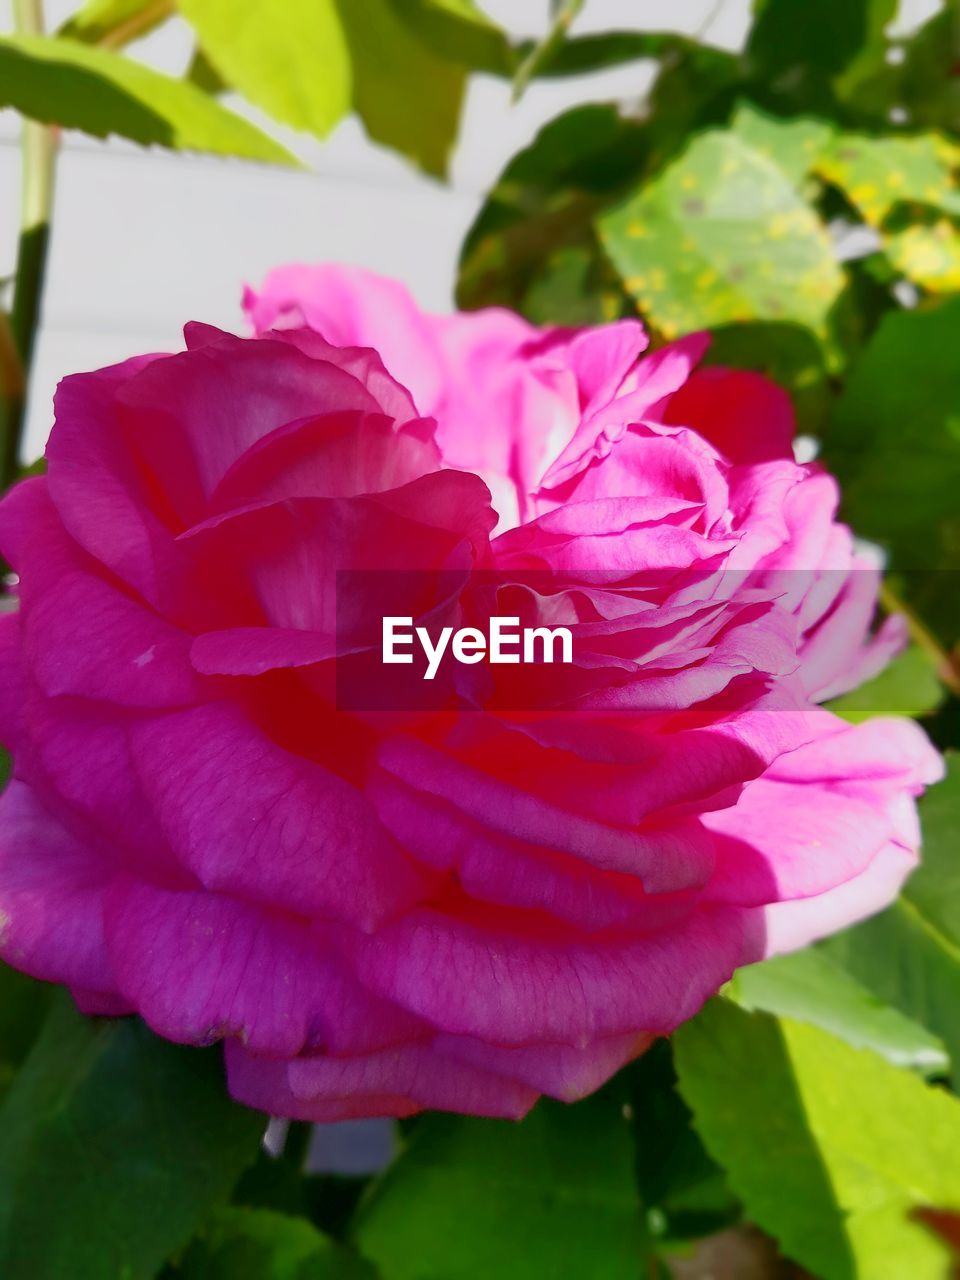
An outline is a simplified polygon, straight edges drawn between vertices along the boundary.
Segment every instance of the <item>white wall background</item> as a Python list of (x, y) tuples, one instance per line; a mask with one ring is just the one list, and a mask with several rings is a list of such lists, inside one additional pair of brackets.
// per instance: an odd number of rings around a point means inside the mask
[[(37, 352), (25, 456), (40, 454), (50, 423), (52, 391), (62, 374), (110, 363), (139, 351), (175, 349), (184, 320), (197, 318), (238, 330), (241, 283), (258, 281), (271, 266), (286, 261), (331, 259), (363, 265), (404, 279), (425, 307), (449, 308), (459, 245), (486, 189), (512, 154), (530, 140), (542, 124), (576, 102), (636, 96), (645, 90), (652, 72), (646, 64), (633, 64), (595, 75), (533, 84), (519, 105), (510, 106), (508, 85), (491, 77), (475, 77), (470, 85), (449, 187), (425, 178), (396, 156), (368, 142), (356, 120), (345, 120), (324, 143), (266, 124), (311, 165), (310, 171), (293, 173), (232, 161), (144, 150), (117, 140), (102, 143), (69, 133), (61, 159), (43, 323)], [(738, 47), (748, 26), (748, 0), (588, 0), (575, 31), (621, 28), (696, 31), (718, 46)], [(11, 273), (15, 251), (19, 176), (17, 120), (12, 112), (0, 112), (0, 277)], [(131, 49), (134, 55), (169, 73), (181, 73), (193, 47), (187, 26), (176, 19)], [(517, 36), (541, 33), (547, 23), (547, 0), (483, 0), (487, 11)], [(939, 7), (936, 0), (906, 0), (897, 26), (911, 26)], [(65, 0), (47, 0), (48, 28), (54, 29), (77, 5)], [(12, 26), (9, 0), (0, 0), (0, 31)], [(264, 119), (233, 99), (229, 104), (264, 124)]]

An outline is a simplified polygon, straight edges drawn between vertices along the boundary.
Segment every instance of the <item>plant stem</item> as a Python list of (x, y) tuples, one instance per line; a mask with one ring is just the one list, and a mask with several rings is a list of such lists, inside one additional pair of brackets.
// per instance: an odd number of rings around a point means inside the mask
[(125, 20), (105, 32), (97, 42), (100, 47), (113, 50), (117, 50), (149, 31), (175, 12), (174, 0), (152, 0)]
[[(4, 489), (16, 479), (25, 414), (27, 386), (38, 326), (49, 239), (58, 138), (57, 129), (24, 119), (22, 141), (22, 174), (20, 230), (10, 325), (10, 332), (21, 368), (21, 377), (10, 380), (5, 388), (0, 419), (0, 486)], [(42, 0), (14, 0), (15, 29), (18, 33), (32, 35), (43, 34)]]

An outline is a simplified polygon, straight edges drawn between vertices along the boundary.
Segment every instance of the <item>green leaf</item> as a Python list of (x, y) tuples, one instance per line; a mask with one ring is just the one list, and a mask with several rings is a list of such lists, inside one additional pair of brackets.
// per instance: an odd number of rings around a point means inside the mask
[(870, 124), (888, 127), (891, 109), (897, 108), (905, 114), (904, 124), (911, 128), (935, 128), (954, 133), (960, 132), (960, 78), (955, 75), (956, 52), (960, 45), (960, 8), (953, 0), (949, 1), (906, 41), (896, 37), (874, 42), (850, 66), (835, 85), (843, 103)]
[(844, 516), (859, 534), (888, 548), (899, 592), (949, 644), (960, 635), (960, 600), (955, 573), (960, 567), (960, 366), (955, 355), (960, 346), (960, 297), (929, 308), (887, 314), (848, 381), (824, 437), (824, 461), (842, 482)]
[(503, 76), (513, 76), (516, 56), (503, 31), (470, 0), (390, 0), (391, 7), (404, 24), (439, 57), (458, 63), (470, 69)]
[(921, 865), (908, 881), (897, 902), (885, 912), (824, 942), (823, 948), (874, 993), (938, 1035), (945, 1044), (953, 1064), (952, 1079), (960, 1085), (960, 858), (960, 754), (947, 754), (947, 778), (929, 791), (920, 806), (924, 842)]
[(599, 217), (600, 238), (629, 291), (665, 338), (734, 321), (769, 320), (799, 322), (825, 338), (827, 315), (845, 283), (823, 224), (774, 159), (762, 154), (733, 131), (712, 131), (696, 137), (680, 157), (623, 204)]
[(201, 151), (284, 164), (298, 163), (284, 148), (189, 84), (166, 77), (124, 56), (67, 39), (21, 36), (0, 37), (0, 106), (11, 106), (32, 119), (84, 131), (100, 138), (115, 134), (144, 145), (157, 145), (176, 149)]
[(133, 39), (143, 37), (166, 20), (174, 10), (173, 0), (88, 0), (62, 26), (56, 34), (86, 43), (102, 45), (111, 48), (119, 48)]
[(822, 147), (816, 161), (816, 172), (840, 188), (869, 225), (880, 228), (893, 207), (899, 202), (910, 201), (960, 213), (960, 199), (953, 174), (960, 151), (938, 135), (931, 133), (908, 137), (879, 137), (843, 132), (835, 137), (831, 145)]
[(747, 1011), (717, 999), (673, 1036), (681, 1088), (708, 1149), (724, 1168), (754, 1221), (777, 1238), (785, 1252), (824, 1280), (859, 1280), (866, 1277), (943, 1280), (949, 1250), (910, 1215), (916, 1207), (960, 1204), (960, 1101), (868, 1051), (855, 1049), (817, 1027)]
[(145, 1280), (155, 1274), (166, 1257), (186, 1244), (206, 1214), (228, 1195), (241, 1170), (255, 1159), (264, 1126), (264, 1118), (233, 1103), (226, 1093), (221, 1053), (172, 1045), (152, 1035), (140, 1022), (128, 1019), (100, 1023), (82, 1018), (62, 993), (0, 1110), (0, 1274), (7, 1280), (102, 1280), (106, 1277)]
[(0, 1062), (10, 1065), (19, 1065), (35, 1039), (46, 1016), (53, 990), (51, 986), (34, 980), (0, 962)]
[(354, 82), (353, 104), (371, 138), (404, 154), (429, 173), (443, 176), (457, 132), (466, 73), (465, 69), (435, 54), (395, 13), (390, 0), (336, 0), (351, 56)]
[(766, 113), (747, 101), (739, 105), (731, 121), (731, 127), (745, 143), (778, 166), (795, 186), (799, 185), (829, 147), (834, 136), (833, 126), (811, 116), (786, 119)]
[(757, 18), (747, 40), (745, 59), (750, 77), (763, 85), (768, 96), (775, 101), (794, 103), (799, 101), (814, 107), (831, 106), (835, 98), (835, 81), (868, 48), (880, 44), (884, 27), (895, 18), (898, 0), (805, 0), (801, 5), (794, 0), (761, 0), (756, 4)]
[(871, 1049), (896, 1065), (916, 1068), (928, 1076), (943, 1075), (950, 1065), (942, 1042), (913, 1020), (878, 999), (825, 952), (815, 947), (740, 969), (724, 992), (747, 1010), (760, 1010), (812, 1024), (832, 1033), (854, 1047)]
[(645, 1246), (640, 1207), (634, 1180), (631, 1130), (618, 1101), (602, 1095), (573, 1106), (542, 1101), (522, 1124), (429, 1114), (416, 1123), (407, 1149), (377, 1183), (360, 1210), (354, 1234), (362, 1253), (376, 1262), (386, 1280), (468, 1280), (496, 1276), (498, 1280), (528, 1280), (534, 1276), (590, 1276), (592, 1280), (634, 1280), (640, 1274)]
[(829, 710), (852, 723), (859, 723), (877, 715), (924, 716), (937, 710), (945, 701), (946, 691), (937, 674), (938, 661), (929, 651), (917, 645), (912, 645), (892, 660), (880, 674), (857, 688), (833, 700), (828, 704)]
[[(528, 314), (530, 292), (547, 293), (554, 309), (549, 323), (575, 323), (586, 315), (592, 319), (613, 318), (623, 294), (597, 243), (592, 224), (593, 215), (616, 195), (619, 185), (641, 170), (648, 150), (645, 128), (622, 116), (612, 105), (592, 105), (575, 108), (546, 125), (529, 146), (516, 155), (498, 180), (468, 234), (462, 250), (457, 295), (459, 305), (466, 308), (501, 304)], [(574, 279), (577, 296), (570, 301), (552, 282), (563, 276)], [(580, 291), (597, 281), (592, 300)]]
[(335, 0), (287, 0), (281, 5), (268, 5), (259, 0), (178, 0), (179, 8), (195, 30), (205, 55), (219, 74), (246, 97), (281, 122), (324, 136), (349, 111), (351, 103), (351, 76), (349, 55)]
[(308, 1220), (265, 1209), (226, 1207), (216, 1212), (186, 1253), (176, 1272), (184, 1280), (375, 1280), (374, 1268), (317, 1230)]
[(692, 1114), (678, 1091), (671, 1046), (667, 1040), (660, 1040), (622, 1073), (617, 1082), (626, 1085), (636, 1141), (636, 1169), (640, 1195), (648, 1211), (648, 1222), (659, 1241), (689, 1239), (719, 1231), (741, 1217), (741, 1207), (727, 1185), (722, 1169), (710, 1158), (692, 1124)]

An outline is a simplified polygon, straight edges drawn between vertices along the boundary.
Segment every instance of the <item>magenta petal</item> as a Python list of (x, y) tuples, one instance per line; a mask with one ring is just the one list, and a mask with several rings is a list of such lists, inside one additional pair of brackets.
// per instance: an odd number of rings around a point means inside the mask
[(765, 954), (769, 956), (800, 949), (814, 941), (843, 929), (882, 910), (893, 902), (918, 860), (917, 853), (891, 841), (883, 847), (858, 875), (815, 896), (774, 902), (764, 909), (766, 943)]
[(368, 929), (422, 897), (431, 882), (390, 840), (359, 791), (323, 767), (279, 748), (230, 704), (211, 704), (136, 725), (131, 734), (133, 753), (142, 785), (177, 856), (209, 890), (234, 894), (305, 917), (316, 915), (343, 920)]
[(239, 1101), (277, 1114), (320, 1123), (365, 1116), (405, 1116), (428, 1108), (520, 1120), (538, 1098), (535, 1088), (447, 1057), (427, 1046), (410, 1045), (360, 1057), (339, 1058), (320, 1056), (299, 1059), (288, 1063), (256, 1058), (234, 1042), (227, 1044), (226, 1056), (230, 1091)]
[(161, 363), (169, 357), (146, 355), (97, 372), (71, 376), (61, 381), (54, 400), (56, 419), (46, 451), (50, 495), (67, 530), (83, 548), (152, 601), (157, 599), (169, 536), (152, 507), (137, 465), (123, 445), (116, 403), (117, 392), (132, 377), (152, 363)]
[(441, 1035), (434, 1040), (436, 1050), (457, 1060), (518, 1080), (542, 1093), (567, 1102), (573, 1102), (593, 1092), (626, 1063), (637, 1057), (649, 1047), (654, 1037), (642, 1033), (596, 1039), (583, 1048), (564, 1044), (547, 1044), (516, 1047), (506, 1047), (463, 1036)]
[(535, 919), (510, 921), (506, 914), (488, 913), (483, 923), (430, 910), (411, 911), (370, 938), (357, 935), (349, 942), (349, 952), (364, 985), (444, 1030), (513, 1046), (546, 1039), (585, 1047), (593, 1038), (642, 1032), (666, 1033), (694, 1014), (740, 964), (758, 957), (761, 941), (752, 931), (749, 915), (734, 908), (706, 908), (659, 932), (636, 938), (586, 939), (564, 929), (544, 938)]
[(32, 789), (13, 779), (0, 799), (0, 955), (6, 962), (40, 979), (108, 992), (117, 989), (104, 938), (103, 913), (104, 896), (113, 875), (95, 848), (46, 810)]
[(21, 649), (20, 618), (17, 612), (0, 613), (0, 744), (12, 750), (21, 735), (21, 711), (24, 674)]
[(180, 1042), (202, 1044), (233, 1036), (254, 1051), (280, 1057), (297, 1054), (306, 1047), (332, 1046), (339, 1051), (365, 1052), (424, 1033), (418, 1020), (365, 992), (343, 972), (303, 924), (281, 914), (267, 914), (239, 900), (207, 892), (173, 892), (130, 881), (113, 886), (107, 901), (108, 944), (120, 991), (158, 1033)]

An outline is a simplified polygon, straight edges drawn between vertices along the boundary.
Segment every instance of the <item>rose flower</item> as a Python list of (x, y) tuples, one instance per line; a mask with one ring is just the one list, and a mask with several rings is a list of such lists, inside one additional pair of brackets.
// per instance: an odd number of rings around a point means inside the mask
[[(2, 737), (14, 754), (14, 777), (0, 803), (0, 952), (11, 965), (68, 987), (90, 1013), (139, 1013), (158, 1034), (194, 1045), (224, 1039), (231, 1092), (266, 1112), (316, 1120), (437, 1108), (518, 1117), (542, 1094), (577, 1099), (693, 1013), (739, 967), (877, 911), (892, 898), (918, 857), (915, 796), (940, 773), (939, 759), (915, 724), (891, 718), (852, 728), (817, 704), (878, 670), (901, 641), (896, 622), (869, 635), (878, 583), (835, 516), (837, 489), (819, 468), (794, 463), (790, 406), (781, 391), (754, 375), (696, 367), (706, 342), (694, 336), (641, 359), (645, 337), (634, 321), (578, 332), (536, 329), (502, 310), (441, 318), (420, 313), (399, 285), (339, 267), (279, 270), (246, 304), (258, 336), (244, 339), (189, 325), (186, 350), (65, 379), (58, 392), (46, 477), (25, 480), (0, 505), (0, 548), (19, 576), (19, 611), (2, 616)], [(351, 707), (338, 697), (338, 674), (355, 663), (376, 682), (370, 639), (381, 614), (411, 613), (460, 623), (494, 612), (571, 627), (576, 653), (570, 666), (463, 668), (438, 706)], [(412, 606), (402, 595), (412, 569), (420, 592)]]

